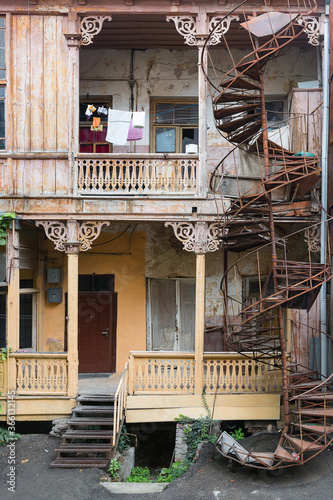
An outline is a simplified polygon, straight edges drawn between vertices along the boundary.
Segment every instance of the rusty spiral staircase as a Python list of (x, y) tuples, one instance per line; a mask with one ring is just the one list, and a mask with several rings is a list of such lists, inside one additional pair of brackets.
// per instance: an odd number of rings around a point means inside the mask
[[(324, 381), (317, 369), (312, 369), (288, 360), (286, 347), (284, 310), (289, 309), (301, 309), (309, 311), (316, 299), (322, 283), (331, 279), (330, 266), (313, 261), (310, 250), (308, 260), (304, 262), (290, 259), (289, 236), (280, 236), (274, 214), (274, 191), (288, 188), (290, 200), (294, 201), (307, 194), (320, 179), (320, 165), (318, 156), (306, 151), (293, 151), (283, 143), (280, 123), (273, 141), (267, 117), (264, 87), (264, 71), (268, 61), (281, 55), (298, 39), (304, 35), (307, 22), (299, 22), (314, 11), (315, 5), (310, 5), (301, 12), (276, 13), (272, 12), (247, 20), (244, 11), (242, 27), (247, 30), (252, 51), (235, 64), (216, 84), (206, 75), (211, 85), (214, 114), (217, 129), (233, 146), (217, 166), (211, 178), (211, 191), (218, 191), (221, 177), (221, 169), (229, 156), (239, 149), (257, 157), (260, 170), (260, 180), (253, 188), (241, 193), (220, 218), (221, 237), (225, 250), (240, 252), (248, 251), (257, 258), (258, 272), (258, 300), (246, 306), (241, 299), (232, 299), (237, 311), (228, 316), (230, 301), (227, 290), (227, 279), (234, 271), (236, 283), (236, 266), (244, 257), (233, 263), (225, 273), (221, 287), (224, 292), (226, 318), (224, 326), (231, 344), (240, 353), (255, 359), (259, 363), (269, 363), (272, 370), (281, 370), (285, 426), (276, 449), (274, 453), (248, 452), (225, 433), (219, 437), (216, 447), (221, 454), (246, 465), (273, 469), (302, 464), (327, 447), (333, 439), (333, 374)], [(270, 253), (270, 275), (263, 281), (260, 276), (260, 254)], [(294, 117), (280, 120), (282, 124), (292, 130)], [(224, 41), (229, 52), (230, 48), (224, 36)]]

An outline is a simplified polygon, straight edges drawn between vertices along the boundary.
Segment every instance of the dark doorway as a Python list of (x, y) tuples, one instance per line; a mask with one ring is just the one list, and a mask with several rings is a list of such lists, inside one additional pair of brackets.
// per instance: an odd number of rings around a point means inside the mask
[(79, 373), (110, 373), (115, 371), (116, 353), (116, 327), (117, 305), (117, 295), (114, 291), (114, 275), (79, 275), (78, 323), (78, 344), (79, 366)]

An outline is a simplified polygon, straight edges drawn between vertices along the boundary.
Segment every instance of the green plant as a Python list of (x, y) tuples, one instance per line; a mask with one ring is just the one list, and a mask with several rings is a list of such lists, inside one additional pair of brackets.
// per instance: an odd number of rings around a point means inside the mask
[[(183, 415), (179, 415), (176, 420), (182, 423), (186, 424), (184, 430), (185, 437), (185, 441), (187, 446), (187, 453), (186, 458), (190, 463), (194, 460), (198, 446), (201, 441), (206, 441), (214, 443), (217, 436), (214, 434), (210, 436), (211, 421), (209, 417), (205, 417), (197, 419), (190, 418)], [(213, 421), (212, 424), (213, 425), (218, 421)]]
[(13, 349), (10, 347), (8, 348), (1, 348), (0, 351), (0, 361), (5, 361), (7, 359), (9, 352)]
[(161, 472), (156, 481), (157, 483), (171, 482), (182, 475), (183, 474), (190, 468), (191, 464), (188, 460), (184, 460), (186, 461), (173, 463), (170, 468), (162, 468)]
[(127, 477), (126, 482), (132, 482), (147, 483), (151, 483), (152, 481), (150, 477), (150, 472), (148, 468), (149, 467), (135, 467), (131, 470), (131, 474)]
[(0, 245), (2, 246), (6, 244), (6, 230), (7, 228), (10, 224), (12, 220), (16, 218), (16, 214), (10, 212), (9, 213), (5, 213), (0, 216)]
[(0, 426), (0, 446), (4, 446), (5, 445), (9, 442), (13, 440), (15, 440), (21, 437), (21, 435), (17, 433), (14, 433), (5, 428), (1, 428)]
[(121, 468), (121, 465), (118, 459), (112, 458), (110, 461), (110, 463), (108, 469), (107, 469), (110, 474), (112, 481), (117, 481), (119, 477), (119, 472)]
[(244, 432), (243, 432), (242, 428), (238, 428), (237, 430), (236, 428), (233, 430), (229, 432), (230, 436), (234, 438), (234, 439), (238, 441), (238, 440), (242, 440), (245, 436)]
[(205, 390), (203, 390), (202, 395), (202, 399), (203, 405), (206, 410), (208, 418), (211, 419), (211, 411), (206, 400), (206, 395)]
[(123, 425), (122, 430), (122, 432), (119, 439), (117, 447), (117, 451), (121, 452), (128, 448), (130, 445), (130, 439), (128, 435), (125, 434), (127, 434), (127, 430), (125, 426), (126, 425)]

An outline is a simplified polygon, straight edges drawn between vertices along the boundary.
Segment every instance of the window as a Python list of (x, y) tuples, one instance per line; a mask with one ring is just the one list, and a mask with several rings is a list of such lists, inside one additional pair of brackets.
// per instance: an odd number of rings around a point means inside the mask
[(148, 283), (148, 337), (147, 346), (149, 350), (162, 351), (177, 351), (194, 352), (195, 319), (195, 281), (188, 279), (150, 279)]
[(287, 115), (285, 114), (287, 109), (287, 101), (285, 97), (281, 96), (273, 96), (266, 99), (265, 104), (267, 115), (267, 123), (270, 129), (274, 129), (286, 125), (286, 123), (279, 123), (287, 119)]
[(193, 100), (153, 100), (151, 108), (152, 131), (151, 152), (162, 153), (186, 153), (186, 145), (194, 145), (198, 146), (198, 103)]
[(0, 16), (0, 150), (6, 150), (6, 141), (5, 118), (5, 102), (6, 86), (6, 82), (5, 51), (5, 17)]
[(19, 348), (21, 349), (35, 351), (36, 349), (36, 334), (37, 326), (36, 322), (37, 314), (37, 294), (38, 290), (33, 288), (33, 279), (20, 279), (20, 335)]
[[(92, 96), (86, 98), (80, 99), (80, 114), (79, 137), (79, 144), (80, 146), (79, 151), (83, 153), (107, 153), (111, 152), (111, 144), (105, 141), (107, 130), (107, 114), (101, 113), (98, 112), (98, 108), (103, 108), (107, 110), (111, 105), (111, 97), (105, 98)], [(102, 130), (96, 131), (91, 130), (93, 117), (100, 118), (101, 122)], [(88, 104), (92, 104), (96, 109), (91, 116), (86, 116), (86, 112)]]

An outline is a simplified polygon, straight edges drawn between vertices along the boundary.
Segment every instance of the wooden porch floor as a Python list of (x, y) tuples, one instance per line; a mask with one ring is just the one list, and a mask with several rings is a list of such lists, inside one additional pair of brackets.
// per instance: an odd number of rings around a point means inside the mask
[(78, 387), (78, 395), (85, 395), (89, 394), (98, 395), (114, 395), (116, 391), (122, 374), (120, 373), (114, 373), (109, 375), (103, 374), (79, 374)]

